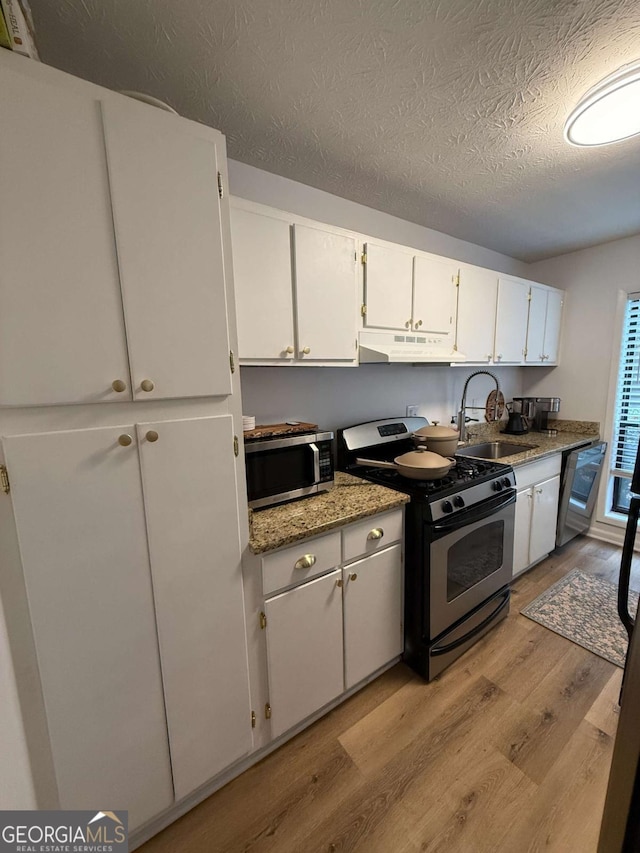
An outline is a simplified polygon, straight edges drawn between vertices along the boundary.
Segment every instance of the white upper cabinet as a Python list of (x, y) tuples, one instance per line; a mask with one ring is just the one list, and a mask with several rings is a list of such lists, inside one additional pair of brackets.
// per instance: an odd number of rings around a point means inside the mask
[(310, 226), (294, 224), (294, 246), (296, 301), (297, 357), (307, 359), (336, 360), (353, 360), (356, 356), (357, 312), (357, 243), (353, 237)]
[(213, 138), (198, 137), (175, 116), (124, 98), (104, 103), (104, 121), (115, 230), (121, 278), (134, 398), (139, 399), (227, 395), (231, 392), (229, 349), (218, 180), (220, 153)]
[(364, 325), (369, 328), (408, 330), (412, 329), (413, 271), (413, 251), (400, 246), (394, 247), (367, 242), (365, 246), (366, 261), (364, 287), (366, 310)]
[(563, 302), (563, 292), (555, 289), (532, 285), (526, 351), (526, 362), (534, 364), (552, 364), (557, 362)]
[(529, 283), (522, 280), (500, 276), (498, 282), (498, 289), (494, 354), (494, 362), (501, 364), (523, 364), (526, 341), (529, 299)]
[(283, 212), (235, 199), (231, 211), (231, 221), (240, 359), (246, 363), (287, 364), (355, 364), (357, 359), (356, 339), (358, 328), (358, 242), (354, 236)]
[(224, 165), (224, 139), (218, 132), (84, 82), (65, 77), (44, 66), (26, 70), (8, 51), (1, 51), (0, 70), (2, 74), (0, 152), (0, 405), (20, 406), (229, 395), (231, 383), (218, 173)]
[[(131, 399), (130, 383), (118, 269), (114, 239), (100, 105), (97, 100), (42, 83), (4, 67), (14, 56), (1, 50), (0, 141), (0, 405), (22, 406), (35, 404), (82, 403)], [(118, 393), (111, 388), (114, 381), (121, 381), (125, 390)]]
[(234, 277), (238, 323), (238, 339), (239, 357), (243, 359), (292, 359), (294, 355), (293, 301), (290, 232), (290, 225), (286, 221), (238, 208), (231, 207), (231, 216)]
[(498, 273), (479, 267), (463, 265), (460, 270), (457, 316), (456, 346), (458, 351), (465, 356), (468, 362), (480, 362), (489, 363), (493, 360), (498, 284)]
[(424, 255), (415, 255), (414, 263), (412, 326), (414, 330), (426, 333), (433, 333), (445, 338), (453, 343), (455, 335), (455, 327), (457, 304), (457, 290), (458, 264), (448, 259)]

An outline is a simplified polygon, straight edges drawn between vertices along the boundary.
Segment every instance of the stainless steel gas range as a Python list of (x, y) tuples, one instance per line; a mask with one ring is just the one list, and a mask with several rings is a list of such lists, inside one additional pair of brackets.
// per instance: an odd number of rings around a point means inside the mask
[(510, 597), (509, 583), (512, 575), (516, 489), (513, 471), (509, 465), (458, 456), (454, 467), (441, 479), (424, 481), (405, 478), (397, 471), (361, 465), (355, 460), (360, 457), (388, 462), (413, 448), (411, 433), (428, 423), (423, 417), (385, 419), (357, 425), (338, 431), (338, 467), (352, 474), (410, 495), (411, 501), (406, 507), (405, 542), (405, 661), (425, 678), (430, 681), (508, 614)]

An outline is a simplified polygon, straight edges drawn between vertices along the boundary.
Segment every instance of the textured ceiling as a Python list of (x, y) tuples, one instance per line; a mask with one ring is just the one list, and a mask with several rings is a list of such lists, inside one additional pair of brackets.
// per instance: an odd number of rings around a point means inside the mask
[(564, 118), (586, 89), (625, 63), (640, 58), (640, 2), (636, 0), (178, 0), (30, 0), (43, 61), (111, 88), (142, 91), (167, 101), (182, 114), (220, 129), (227, 137), (230, 157), (524, 260), (531, 260), (640, 232), (640, 138), (593, 150), (572, 148), (563, 141)]

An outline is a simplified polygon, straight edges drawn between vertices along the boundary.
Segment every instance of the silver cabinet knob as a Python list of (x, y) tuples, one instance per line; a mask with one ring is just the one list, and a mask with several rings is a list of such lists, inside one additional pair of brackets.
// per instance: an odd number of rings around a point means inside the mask
[(122, 447), (127, 447), (131, 445), (133, 440), (130, 434), (123, 434), (119, 436), (118, 441), (119, 445), (124, 446)]
[(423, 322), (424, 321), (420, 320), (416, 322), (415, 326), (418, 328), (421, 326), (422, 326)]
[(343, 581), (342, 579), (338, 579), (337, 581), (336, 579), (336, 587), (341, 588), (343, 587)]
[(292, 346), (287, 346), (285, 351), (286, 351), (287, 354), (293, 354), (294, 352), (294, 347)]
[(295, 569), (306, 569), (310, 568), (315, 564), (316, 560), (315, 555), (311, 554), (307, 554), (297, 560), (294, 566)]
[(144, 379), (140, 384), (141, 389), (146, 392), (151, 392), (155, 386), (153, 381), (149, 379)]
[(499, 361), (502, 359), (502, 355), (501, 353), (496, 355), (496, 360)]
[(310, 347), (306, 346), (308, 347), (304, 347), (301, 351), (302, 354), (306, 355), (310, 354), (311, 350)]
[(113, 381), (111, 386), (114, 392), (122, 392), (126, 390), (126, 383), (122, 380), (118, 379)]
[(367, 535), (367, 540), (379, 540), (383, 538), (384, 534), (384, 530), (381, 528), (373, 528)]
[(411, 324), (411, 320), (409, 320), (405, 322), (405, 328), (408, 329), (410, 328)]
[(145, 436), (147, 441), (151, 442), (155, 442), (159, 439), (159, 434), (157, 432), (153, 430), (148, 430)]
[(354, 572), (349, 574), (349, 580), (351, 581), (353, 581), (357, 580), (358, 575)]

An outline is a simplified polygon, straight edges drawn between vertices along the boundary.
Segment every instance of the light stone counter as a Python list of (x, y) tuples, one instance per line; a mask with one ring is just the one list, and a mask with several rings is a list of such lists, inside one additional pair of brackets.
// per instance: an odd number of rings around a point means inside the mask
[(260, 554), (359, 520), (403, 505), (409, 501), (409, 495), (380, 486), (342, 472), (336, 471), (335, 476), (335, 487), (329, 491), (290, 503), (255, 511), (249, 510), (250, 537), (249, 548), (254, 554)]

